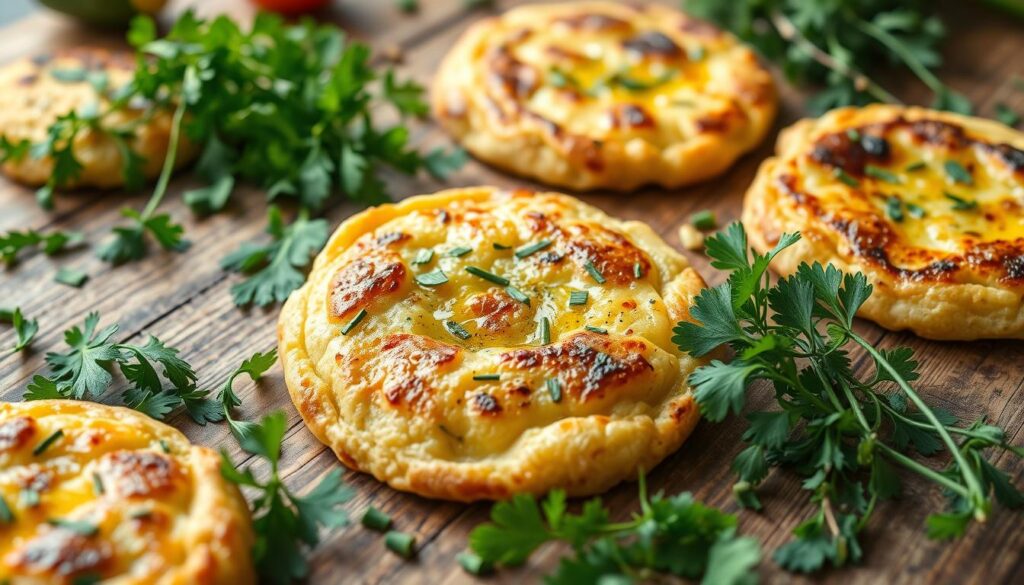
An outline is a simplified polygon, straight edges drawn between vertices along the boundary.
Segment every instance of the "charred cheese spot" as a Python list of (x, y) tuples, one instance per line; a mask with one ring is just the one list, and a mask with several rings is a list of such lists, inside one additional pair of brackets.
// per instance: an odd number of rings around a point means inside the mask
[(623, 42), (623, 46), (627, 51), (634, 53), (640, 57), (669, 58), (677, 58), (683, 56), (683, 51), (672, 39), (663, 33), (658, 31), (648, 31), (629, 38)]
[(381, 386), (385, 399), (394, 407), (419, 412), (429, 409), (433, 394), (432, 381), (446, 370), (456, 365), (461, 354), (460, 348), (418, 335), (400, 334), (391, 334), (383, 340), (379, 362), (384, 378)]
[(556, 375), (570, 396), (579, 401), (602, 399), (607, 391), (613, 388), (635, 382), (641, 377), (653, 372), (653, 367), (642, 355), (648, 348), (644, 341), (632, 340), (621, 341), (608, 339), (590, 333), (580, 332), (557, 344), (536, 348), (521, 349), (501, 354), (499, 359), (503, 365), (520, 370), (528, 370), (538, 368)]
[(377, 251), (356, 259), (339, 270), (332, 281), (329, 294), (332, 318), (341, 320), (368, 306), (378, 299), (395, 292), (402, 286), (406, 279), (406, 268), (400, 257), (391, 252)]
[(472, 396), (472, 403), (475, 411), (481, 415), (488, 416), (496, 416), (501, 414), (503, 409), (501, 405), (493, 395), (486, 393), (477, 393)]
[(5, 563), (23, 573), (40, 577), (52, 576), (63, 577), (79, 575), (100, 570), (108, 563), (112, 554), (111, 547), (105, 542), (81, 535), (65, 528), (44, 526), (39, 529), (43, 532), (29, 540), (7, 555)]
[(182, 481), (182, 474), (172, 459), (159, 453), (144, 451), (117, 451), (103, 456), (98, 463), (97, 472), (106, 487), (107, 493), (120, 498), (148, 497), (171, 491)]
[(29, 417), (17, 417), (6, 421), (0, 422), (0, 452), (17, 450), (25, 446), (36, 434), (36, 424), (35, 420)]
[(654, 118), (641, 106), (633, 104), (621, 104), (614, 107), (609, 114), (610, 118), (610, 126), (614, 128), (626, 128), (630, 129), (649, 128), (654, 128), (656, 125)]
[(581, 268), (590, 262), (606, 280), (618, 285), (622, 285), (635, 280), (635, 265), (640, 263), (642, 274), (647, 274), (651, 266), (650, 261), (644, 253), (621, 234), (596, 225), (573, 223), (562, 227), (562, 235), (566, 239), (565, 248), (568, 254)]
[(476, 318), (484, 329), (494, 332), (501, 332), (510, 326), (512, 319), (516, 319), (521, 317), (524, 305), (513, 299), (500, 288), (491, 288), (487, 292), (475, 295), (468, 300), (467, 307), (471, 315)]

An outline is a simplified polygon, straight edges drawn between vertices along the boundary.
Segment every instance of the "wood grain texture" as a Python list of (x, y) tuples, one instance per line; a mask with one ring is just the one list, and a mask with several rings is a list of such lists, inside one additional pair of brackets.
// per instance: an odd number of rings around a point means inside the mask
[[(241, 311), (232, 305), (228, 290), (237, 278), (220, 271), (217, 260), (243, 242), (263, 237), (265, 206), (261, 192), (247, 187), (236, 194), (228, 212), (209, 218), (194, 218), (178, 197), (169, 196), (163, 208), (185, 224), (192, 247), (184, 254), (153, 253), (143, 262), (112, 269), (84, 248), (51, 259), (36, 253), (0, 275), (0, 306), (17, 305), (41, 323), (41, 332), (31, 352), (0, 357), (0, 400), (19, 400), (30, 377), (43, 368), (43, 354), (63, 346), (62, 331), (97, 309), (106, 323), (120, 322), (119, 340), (140, 340), (150, 333), (183, 350), (183, 357), (196, 366), (203, 385), (216, 386), (245, 356), (274, 346), (277, 309)], [(966, 538), (947, 545), (924, 539), (924, 516), (942, 500), (937, 489), (909, 477), (902, 499), (883, 505), (863, 534), (866, 564), (809, 578), (788, 576), (767, 559), (760, 567), (763, 582), (940, 583), (1024, 583), (1024, 534), (1021, 515), (997, 509), (987, 526), (974, 526)], [(311, 583), (472, 583), (454, 561), (472, 527), (486, 518), (489, 507), (432, 501), (388, 489), (368, 476), (347, 472), (345, 479), (358, 493), (349, 507), (357, 514), (370, 503), (395, 517), (397, 528), (416, 534), (420, 552), (416, 561), (406, 562), (387, 552), (378, 534), (353, 527), (330, 534), (314, 553)], [(1007, 429), (1016, 445), (1024, 442), (1024, 342), (936, 343), (860, 323), (860, 331), (879, 346), (910, 345), (923, 363), (919, 387), (927, 398), (967, 419), (984, 415)], [(763, 486), (764, 513), (739, 511), (731, 496), (732, 475), (728, 463), (740, 449), (743, 421), (730, 420), (718, 425), (701, 424), (684, 447), (650, 474), (651, 487), (669, 492), (691, 491), (706, 502), (740, 514), (741, 531), (759, 537), (768, 552), (789, 539), (790, 530), (812, 511), (795, 475), (775, 470)], [(942, 9), (952, 31), (942, 77), (973, 100), (980, 113), (991, 115), (999, 101), (1024, 111), (1024, 92), (1013, 90), (1012, 76), (1024, 74), (1024, 28), (1007, 18), (981, 10), (975, 3), (950, 3)], [(458, 0), (422, 1), (418, 15), (401, 15), (390, 0), (343, 0), (320, 14), (386, 53), (400, 49), (404, 56), (403, 71), (426, 85), (444, 52), (467, 25), (484, 12), (466, 12)], [(713, 209), (722, 223), (739, 218), (741, 197), (761, 161), (773, 151), (770, 140), (717, 180), (675, 193), (649, 189), (631, 195), (589, 194), (581, 198), (617, 216), (645, 221), (677, 247), (676, 227), (697, 210)], [(94, 244), (120, 221), (119, 208), (144, 205), (145, 194), (82, 192), (59, 197), (55, 212), (39, 211), (30, 191), (0, 179), (0, 230), (47, 227), (82, 230)], [(278, 367), (260, 385), (238, 383), (242, 417), (251, 418), (282, 408), (290, 421), (281, 463), (290, 486), (302, 491), (339, 464), (305, 429), (289, 401)], [(55, 47), (97, 42), (118, 46), (118, 38), (75, 26), (56, 15), (40, 13), (0, 30), (0, 62)], [(225, 448), (238, 461), (243, 459), (224, 425), (198, 426), (180, 411), (168, 419), (198, 443)], [(546, 546), (527, 567), (489, 578), (494, 583), (534, 582), (557, 562), (561, 549)], [(494, 184), (505, 186), (531, 184), (471, 162), (450, 181), (451, 185)], [(240, 0), (208, 0), (196, 5), (203, 16), (226, 12), (241, 18), (251, 18), (252, 8)], [(635, 485), (625, 484), (603, 496), (619, 519), (635, 511)], [(430, 180), (392, 176), (387, 181), (398, 197), (435, 191), (442, 186)], [(907, 103), (928, 103), (927, 91), (903, 73), (886, 81)], [(782, 84), (783, 109), (776, 130), (802, 116), (804, 95)], [(83, 268), (92, 278), (80, 291), (52, 282), (59, 265)], [(711, 284), (721, 282), (724, 276), (710, 267), (702, 254), (686, 254)], [(445, 138), (429, 123), (415, 130), (422, 144), (444, 144)], [(353, 204), (339, 203), (325, 214), (333, 225), (358, 210)], [(1024, 464), (1007, 458), (999, 462), (1018, 484), (1024, 480)], [(176, 194), (197, 184), (186, 172), (171, 185)], [(7, 328), (0, 329), (0, 347), (9, 346), (14, 334)], [(760, 393), (752, 402), (766, 404), (770, 397)], [(172, 13), (190, 3), (173, 2)], [(501, 10), (520, 2), (497, 2)], [(105, 400), (116, 402), (117, 387)]]

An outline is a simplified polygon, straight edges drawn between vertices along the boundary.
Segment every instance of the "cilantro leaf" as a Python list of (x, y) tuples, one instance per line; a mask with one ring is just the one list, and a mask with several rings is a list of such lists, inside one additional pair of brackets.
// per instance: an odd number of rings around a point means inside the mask
[(23, 232), (11, 231), (0, 235), (0, 260), (9, 265), (15, 263), (20, 252), (39, 246), (46, 255), (54, 255), (67, 249), (79, 245), (83, 240), (83, 235), (78, 232), (67, 232), (55, 230), (45, 234), (34, 230), (28, 230)]
[(0, 321), (6, 321), (10, 322), (15, 332), (17, 339), (13, 349), (14, 354), (26, 348), (31, 343), (38, 331), (39, 325), (37, 319), (26, 319), (23, 315), (20, 308), (16, 307), (11, 312), (5, 311), (0, 312)]
[(105, 366), (124, 357), (115, 344), (109, 341), (119, 326), (115, 324), (98, 331), (99, 314), (94, 312), (86, 317), (83, 329), (76, 326), (65, 332), (65, 342), (72, 350), (64, 354), (53, 352), (47, 354), (45, 360), (51, 369), (51, 378), (59, 386), (67, 388), (69, 396), (78, 399), (100, 395), (112, 383), (112, 377)]
[(145, 218), (138, 212), (129, 208), (123, 208), (122, 215), (132, 221), (129, 225), (112, 228), (114, 236), (96, 251), (99, 258), (115, 265), (143, 258), (147, 254), (146, 234), (150, 234), (165, 251), (182, 251), (188, 247), (188, 242), (183, 239), (184, 228), (179, 224), (174, 223), (170, 216), (166, 214)]

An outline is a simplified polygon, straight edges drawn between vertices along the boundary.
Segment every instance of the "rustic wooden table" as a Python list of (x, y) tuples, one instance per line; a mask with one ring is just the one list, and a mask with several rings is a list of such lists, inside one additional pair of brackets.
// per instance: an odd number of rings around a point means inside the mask
[[(42, 369), (44, 352), (63, 346), (62, 332), (92, 311), (101, 311), (104, 323), (120, 322), (119, 340), (137, 340), (150, 333), (183, 350), (183, 357), (196, 366), (202, 381), (217, 385), (245, 356), (274, 346), (277, 310), (240, 310), (233, 305), (228, 290), (237, 278), (220, 270), (217, 260), (241, 243), (262, 238), (266, 207), (261, 193), (249, 187), (227, 212), (207, 219), (195, 218), (178, 198), (170, 197), (163, 207), (185, 225), (193, 247), (183, 254), (153, 253), (144, 261), (112, 269), (86, 248), (53, 259), (37, 254), (0, 273), (0, 305), (19, 305), (42, 324), (32, 352), (0, 357), (0, 400), (19, 401), (30, 376)], [(863, 534), (866, 564), (808, 579), (791, 577), (766, 559), (760, 568), (764, 582), (828, 581), (866, 583), (1024, 583), (1024, 516), (998, 509), (987, 526), (974, 526), (963, 540), (950, 544), (933, 543), (924, 537), (924, 516), (942, 500), (937, 490), (910, 477), (903, 499), (883, 505)], [(471, 528), (486, 518), (490, 506), (432, 501), (391, 490), (368, 476), (347, 472), (345, 480), (358, 491), (349, 508), (358, 512), (371, 503), (395, 517), (398, 528), (416, 534), (420, 549), (417, 561), (407, 562), (387, 552), (379, 535), (354, 527), (331, 533), (313, 554), (311, 583), (458, 583), (472, 581), (454, 562)], [(1024, 344), (1016, 342), (935, 343), (861, 323), (862, 331), (881, 346), (904, 344), (914, 347), (923, 365), (919, 386), (931, 401), (969, 419), (983, 414), (1006, 428), (1017, 445), (1024, 439)], [(945, 7), (951, 31), (943, 77), (973, 100), (981, 114), (992, 114), (995, 103), (1004, 101), (1024, 111), (1024, 92), (1012, 88), (1013, 73), (1024, 75), (1024, 26), (967, 2)], [(444, 52), (469, 23), (485, 15), (482, 11), (467, 12), (458, 0), (422, 1), (419, 14), (402, 15), (390, 0), (346, 0), (320, 14), (380, 49), (403, 52), (403, 70), (426, 85)], [(716, 181), (679, 192), (648, 190), (626, 196), (589, 193), (581, 198), (617, 216), (647, 221), (672, 244), (678, 245), (676, 227), (695, 211), (711, 207), (723, 222), (739, 217), (741, 198), (758, 165), (773, 150), (770, 140)], [(654, 488), (674, 492), (689, 490), (706, 502), (735, 512), (729, 463), (738, 450), (743, 424), (733, 419), (722, 424), (701, 424), (689, 441), (649, 476)], [(37, 208), (30, 190), (0, 179), (0, 231), (30, 227), (80, 230), (94, 243), (120, 221), (119, 209), (125, 205), (141, 207), (146, 194), (84, 192), (60, 196), (52, 213)], [(282, 465), (289, 485), (302, 490), (340, 463), (306, 430), (290, 402), (279, 369), (275, 368), (262, 384), (239, 387), (245, 419), (283, 408), (290, 423)], [(795, 475), (775, 470), (763, 486), (764, 513), (739, 512), (742, 532), (758, 536), (768, 552), (789, 539), (791, 529), (812, 511)], [(0, 30), (0, 62), (58, 47), (85, 43), (122, 44), (118, 35), (86, 30), (52, 14), (39, 12)], [(180, 411), (168, 420), (200, 444), (227, 448), (238, 462), (243, 459), (224, 424), (198, 426)], [(514, 583), (534, 581), (556, 563), (560, 550), (546, 547), (527, 568), (503, 572), (490, 581)], [(472, 162), (452, 179), (452, 185), (492, 184), (512, 186), (525, 183)], [(197, 5), (202, 16), (226, 11), (246, 19), (253, 10), (241, 0), (207, 0)], [(635, 506), (635, 486), (629, 483), (604, 496), (618, 516), (626, 518)], [(53, 276), (59, 264), (86, 270), (92, 277), (80, 291), (54, 283)], [(437, 190), (443, 186), (427, 179), (391, 178), (390, 187), (400, 197)], [(803, 95), (782, 84), (783, 106), (777, 129), (802, 116)], [(899, 95), (911, 103), (927, 103), (927, 91), (907, 78), (890, 80)], [(700, 253), (686, 254), (711, 284), (723, 280)], [(355, 206), (341, 202), (326, 213), (333, 225), (358, 210)], [(428, 145), (446, 140), (431, 124), (422, 125), (416, 139)], [(1016, 483), (1024, 482), (1024, 463), (1003, 459)], [(172, 190), (180, 192), (198, 183), (186, 172), (173, 182)], [(12, 332), (0, 328), (0, 347), (10, 346)], [(496, 2), (501, 10), (519, 2)]]

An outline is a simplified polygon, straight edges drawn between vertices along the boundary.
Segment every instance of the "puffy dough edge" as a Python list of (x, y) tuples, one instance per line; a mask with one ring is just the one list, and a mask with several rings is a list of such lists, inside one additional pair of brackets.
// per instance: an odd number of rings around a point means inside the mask
[(976, 133), (988, 135), (995, 140), (1019, 140), (1015, 133), (995, 122), (925, 109), (879, 105), (862, 108), (844, 108), (831, 112), (820, 119), (804, 119), (783, 131), (777, 143), (777, 156), (763, 162), (744, 199), (742, 219), (752, 246), (763, 253), (771, 249), (783, 232), (801, 232), (801, 239), (774, 259), (772, 269), (783, 275), (793, 274), (802, 263), (831, 263), (844, 272), (863, 272), (875, 288), (873, 294), (857, 314), (891, 330), (909, 330), (921, 337), (938, 340), (969, 340), (999, 338), (1024, 339), (1024, 293), (982, 283), (933, 283), (904, 281), (861, 260), (851, 252), (848, 243), (831, 229), (817, 225), (817, 220), (789, 202), (772, 183), (776, 168), (786, 160), (799, 155), (819, 132), (828, 131), (840, 124), (860, 124), (889, 118), (896, 113), (902, 113), (908, 120), (937, 119), (961, 125)]
[[(771, 92), (763, 104), (742, 104), (749, 119), (742, 132), (733, 132), (727, 135), (704, 135), (660, 150), (645, 144), (606, 142), (602, 150), (604, 169), (599, 174), (572, 160), (572, 153), (568, 152), (538, 125), (528, 121), (518, 121), (511, 125), (494, 125), (485, 106), (477, 102), (473, 96), (463, 95), (467, 101), (464, 121), (446, 115), (447, 92), (456, 89), (466, 90), (458, 80), (475, 61), (473, 53), (503, 16), (498, 15), (476, 22), (467, 29), (443, 59), (431, 85), (429, 97), (434, 118), (475, 157), (504, 171), (555, 186), (580, 191), (603, 189), (631, 191), (650, 183), (671, 189), (697, 183), (722, 174), (743, 155), (760, 144), (770, 130), (778, 108), (777, 94), (769, 72), (761, 66), (755, 53), (740, 43), (729, 50), (735, 53), (734, 60), (744, 59), (745, 71), (767, 78)], [(572, 5), (578, 10), (609, 6), (608, 2), (590, 2)], [(646, 9), (660, 11), (672, 17), (677, 11), (662, 6), (650, 5)], [(526, 6), (527, 10), (536, 10), (538, 6)], [(619, 10), (623, 6), (611, 4)]]
[[(180, 431), (128, 408), (68, 400), (41, 400), (31, 402), (32, 408), (44, 408), (49, 412), (78, 415), (102, 419), (114, 418), (146, 429), (154, 435), (172, 439), (175, 444), (189, 445), (188, 458), (192, 492), (191, 504), (188, 510), (188, 520), (182, 535), (187, 556), (183, 563), (163, 573), (155, 583), (159, 585), (247, 585), (256, 583), (251, 551), (254, 543), (253, 529), (247, 503), (237, 486), (225, 479), (220, 472), (220, 456), (209, 448), (193, 445)], [(109, 580), (112, 585), (142, 585), (155, 582), (146, 577), (140, 577), (124, 574)], [(6, 410), (17, 412), (19, 403), (0, 404), (0, 413)]]
[[(502, 499), (516, 493), (541, 494), (560, 487), (573, 497), (603, 492), (641, 469), (649, 470), (681, 446), (696, 425), (701, 415), (684, 376), (706, 361), (680, 354), (680, 389), (666, 402), (655, 420), (644, 414), (613, 420), (606, 416), (572, 417), (525, 433), (512, 448), (530, 455), (471, 462), (398, 460), (374, 453), (368, 446), (371, 439), (338, 418), (329, 384), (319, 376), (305, 348), (304, 332), (307, 298), (312, 289), (308, 283), (287, 299), (278, 323), (279, 352), (290, 396), (310, 431), (333, 451), (348, 468), (369, 473), (391, 487), (428, 497), (467, 502), (488, 499)], [(343, 222), (314, 263), (314, 271), (346, 248), (360, 236), (396, 217), (418, 209), (438, 208), (456, 200), (490, 198), (494, 188), (466, 188), (413, 197), (365, 211)], [(673, 318), (689, 319), (689, 305), (704, 286), (703, 278), (678, 253), (662, 242), (663, 250), (656, 251), (679, 261), (683, 267), (665, 286), (662, 294)], [(637, 230), (638, 222), (622, 222)], [(650, 237), (657, 236), (645, 225)], [(531, 469), (543, 469), (543, 473), (533, 473)], [(575, 205), (587, 205), (572, 199)]]

